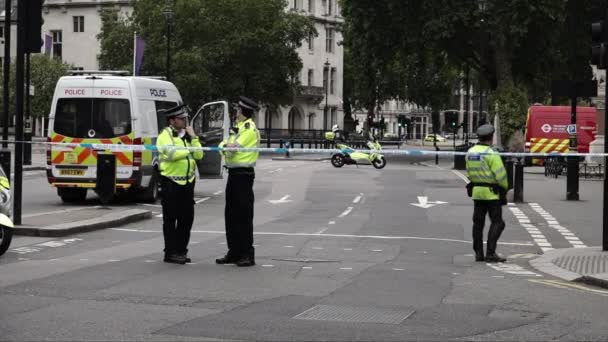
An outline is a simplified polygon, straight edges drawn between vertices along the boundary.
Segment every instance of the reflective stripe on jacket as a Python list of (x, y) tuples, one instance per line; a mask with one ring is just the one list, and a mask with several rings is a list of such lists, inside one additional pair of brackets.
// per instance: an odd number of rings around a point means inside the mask
[(195, 160), (199, 160), (203, 158), (203, 150), (191, 151), (182, 148), (187, 147), (201, 147), (198, 137), (193, 138), (189, 144), (186, 139), (173, 136), (173, 128), (167, 127), (158, 136), (156, 145), (159, 153), (160, 171), (161, 175), (170, 179), (176, 183), (182, 185), (193, 182), (195, 178), (196, 163)]
[[(260, 136), (255, 124), (251, 118), (237, 123), (236, 127), (238, 133), (235, 134), (231, 132), (230, 136), (219, 144), (219, 147), (223, 147), (230, 144), (235, 144), (239, 147), (248, 148), (254, 148), (259, 146)], [(259, 151), (247, 152), (238, 151), (234, 152), (230, 151), (223, 152), (225, 159), (225, 164), (227, 168), (244, 168), (255, 167), (259, 155)]]
[[(466, 155), (466, 165), (467, 175), (470, 181), (474, 183), (478, 183), (497, 184), (505, 190), (508, 188), (508, 184), (507, 173), (501, 158), (499, 154), (493, 150), (490, 146), (482, 144), (477, 144), (469, 149)], [(489, 187), (485, 186), (477, 186), (473, 188), (472, 200), (498, 200), (500, 195), (496, 193)]]

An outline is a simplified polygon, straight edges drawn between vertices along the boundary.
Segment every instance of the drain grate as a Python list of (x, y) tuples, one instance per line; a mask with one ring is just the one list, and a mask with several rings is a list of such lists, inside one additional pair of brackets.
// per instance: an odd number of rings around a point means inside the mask
[(313, 320), (327, 321), (346, 322), (369, 323), (399, 324), (413, 314), (413, 310), (404, 311), (380, 308), (358, 307), (332, 306), (330, 305), (317, 305), (293, 317), (294, 319)]
[(568, 256), (563, 256), (552, 261), (557, 266), (582, 275), (589, 275), (608, 272), (608, 255), (572, 255)]

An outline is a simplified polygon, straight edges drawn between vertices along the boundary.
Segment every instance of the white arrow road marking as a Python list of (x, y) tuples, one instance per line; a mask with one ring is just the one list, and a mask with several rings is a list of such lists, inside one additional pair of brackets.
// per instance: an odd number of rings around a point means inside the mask
[(289, 200), (290, 195), (286, 195), (281, 198), (282, 199), (276, 200), (269, 200), (270, 203), (275, 204), (282, 204), (292, 202), (292, 200)]
[(360, 202), (362, 196), (357, 196), (353, 201), (354, 204), (359, 203), (359, 200)]
[(446, 204), (449, 202), (439, 201), (428, 201), (428, 197), (426, 196), (417, 196), (419, 203), (409, 203), (412, 205), (423, 208), (427, 209), (439, 204)]

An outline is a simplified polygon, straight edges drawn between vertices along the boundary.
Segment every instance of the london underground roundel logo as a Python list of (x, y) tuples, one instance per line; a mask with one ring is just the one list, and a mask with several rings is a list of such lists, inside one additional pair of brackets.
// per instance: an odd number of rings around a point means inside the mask
[(544, 133), (548, 133), (552, 131), (552, 126), (549, 124), (544, 124), (541, 128)]

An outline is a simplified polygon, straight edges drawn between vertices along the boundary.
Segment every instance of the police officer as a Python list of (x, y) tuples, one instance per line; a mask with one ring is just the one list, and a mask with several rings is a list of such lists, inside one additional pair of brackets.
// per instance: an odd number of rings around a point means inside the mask
[(191, 261), (187, 255), (191, 229), (194, 217), (194, 195), (196, 160), (203, 159), (203, 151), (185, 149), (185, 147), (202, 147), (192, 127), (188, 125), (188, 111), (184, 104), (168, 109), (164, 112), (168, 126), (164, 128), (157, 138), (157, 143), (161, 189), (161, 198), (163, 218), (163, 232), (165, 244), (164, 251), (164, 261), (169, 263), (184, 264)]
[[(505, 226), (502, 216), (502, 205), (506, 204), (506, 193), (508, 186), (507, 173), (500, 156), (490, 147), (495, 130), (492, 125), (487, 124), (479, 127), (477, 131), (479, 142), (468, 150), (466, 157), (466, 164), (467, 174), (470, 182), (467, 186), (468, 195), (473, 198), (474, 203), (473, 226), (473, 246), (476, 261), (497, 262), (506, 262), (505, 258), (500, 257), (496, 252), (497, 242)], [(489, 214), (491, 225), (488, 233), (487, 248), (487, 253), (484, 258), (483, 241), (483, 232), (486, 214)]]
[[(255, 175), (254, 169), (259, 152), (234, 152), (224, 151), (225, 165), (229, 172), (226, 190), (225, 224), (228, 252), (224, 257), (216, 259), (216, 264), (233, 264), (244, 267), (255, 265), (255, 256), (253, 244), (253, 229), (254, 199), (253, 186)], [(248, 98), (241, 96), (237, 106), (236, 126), (231, 131), (231, 135), (218, 146), (223, 147), (234, 147), (251, 148), (258, 147), (260, 136), (252, 117), (259, 108), (256, 102)]]

